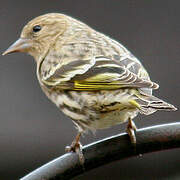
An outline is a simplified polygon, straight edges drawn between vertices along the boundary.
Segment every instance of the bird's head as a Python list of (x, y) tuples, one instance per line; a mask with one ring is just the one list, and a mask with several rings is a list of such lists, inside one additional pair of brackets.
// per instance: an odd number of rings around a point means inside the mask
[(25, 26), (22, 31), (19, 39), (6, 50), (3, 54), (4, 55), (15, 52), (25, 52), (31, 55), (37, 60), (43, 56), (45, 55), (51, 45), (52, 47), (54, 42), (55, 43), (56, 38), (63, 34), (66, 30), (67, 26), (67, 16), (66, 16), (62, 14), (55, 13), (51, 13), (49, 14), (43, 15), (35, 18), (32, 20), (26, 25)]

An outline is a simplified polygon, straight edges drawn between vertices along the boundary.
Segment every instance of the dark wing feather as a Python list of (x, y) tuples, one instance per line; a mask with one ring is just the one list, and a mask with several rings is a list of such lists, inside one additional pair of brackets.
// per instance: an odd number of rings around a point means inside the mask
[(53, 73), (49, 76), (43, 79), (43, 83), (47, 85), (62, 89), (81, 90), (109, 90), (122, 88), (126, 87), (145, 88), (149, 88), (154, 89), (158, 88), (158, 85), (148, 79), (142, 78), (128, 69), (128, 66), (123, 65), (121, 61), (117, 61), (116, 59), (111, 59), (104, 57), (100, 56), (87, 60), (78, 60), (74, 61), (55, 69)]

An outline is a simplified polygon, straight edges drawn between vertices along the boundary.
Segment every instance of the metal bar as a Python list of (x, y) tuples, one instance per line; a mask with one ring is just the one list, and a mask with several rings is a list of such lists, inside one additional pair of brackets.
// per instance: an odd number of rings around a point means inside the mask
[(79, 159), (77, 153), (67, 153), (35, 170), (29, 174), (19, 180), (65, 180), (70, 179), (85, 172), (92, 169), (109, 163), (113, 161), (119, 160), (135, 156), (143, 155), (145, 153), (153, 152), (163, 150), (176, 148), (180, 147), (180, 123), (173, 123), (167, 124), (154, 126), (146, 128), (140, 129), (136, 132), (137, 143), (136, 146), (133, 146), (130, 141), (129, 136), (125, 133), (113, 136), (90, 144), (83, 147), (83, 153), (85, 158), (85, 162), (83, 166), (79, 163)]

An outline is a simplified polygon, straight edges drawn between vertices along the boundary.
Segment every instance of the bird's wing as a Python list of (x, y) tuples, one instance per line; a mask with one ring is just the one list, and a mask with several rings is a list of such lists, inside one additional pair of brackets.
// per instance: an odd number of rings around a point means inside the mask
[(42, 82), (47, 86), (56, 88), (60, 89), (83, 90), (110, 90), (122, 88), (127, 87), (142, 88), (146, 88), (157, 89), (158, 85), (148, 79), (142, 78), (136, 74), (132, 72), (124, 65), (119, 61), (105, 57), (100, 56), (98, 57), (94, 57), (87, 60), (77, 60), (61, 66), (56, 68), (47, 76), (42, 76)]

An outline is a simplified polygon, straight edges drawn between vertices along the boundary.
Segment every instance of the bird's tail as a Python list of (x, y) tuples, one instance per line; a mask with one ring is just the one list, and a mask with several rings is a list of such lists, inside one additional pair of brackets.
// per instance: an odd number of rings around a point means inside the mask
[(140, 97), (138, 96), (137, 102), (140, 106), (140, 113), (148, 115), (153, 113), (154, 112), (158, 110), (172, 111), (176, 111), (177, 109), (176, 107), (156, 97), (151, 95), (152, 96), (144, 96), (144, 95)]

